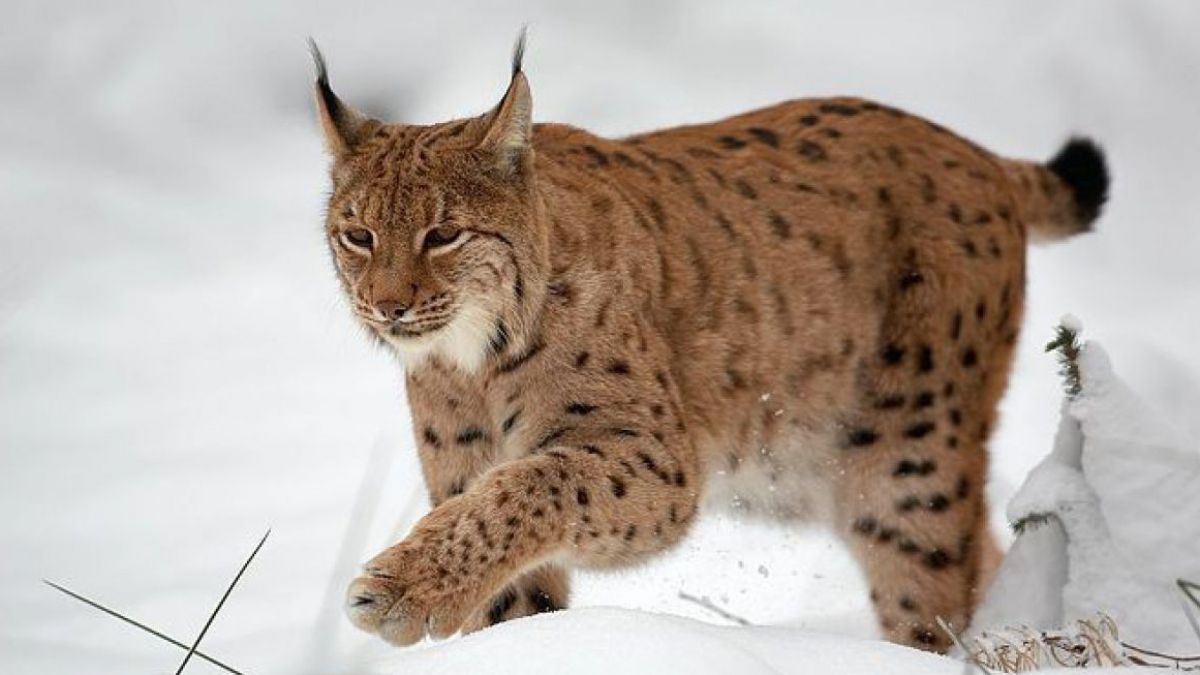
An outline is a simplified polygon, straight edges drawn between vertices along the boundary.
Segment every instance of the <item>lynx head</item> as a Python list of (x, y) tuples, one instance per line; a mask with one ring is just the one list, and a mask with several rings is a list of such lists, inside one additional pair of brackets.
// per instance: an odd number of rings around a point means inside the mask
[(316, 65), (316, 104), (331, 162), (332, 189), (326, 215), (326, 236), (340, 280), (357, 319), (378, 339), (394, 348), (408, 364), (436, 355), (469, 372), (478, 368), (491, 354), (500, 353), (531, 316), (544, 293), (547, 266), (546, 233), (536, 195), (531, 132), (532, 95), (521, 65), (525, 36), (522, 32), (514, 54), (511, 81), (502, 99), (490, 112), (478, 117), (425, 126), (386, 123), (367, 117), (345, 104), (332, 92), (322, 54), (310, 43)]

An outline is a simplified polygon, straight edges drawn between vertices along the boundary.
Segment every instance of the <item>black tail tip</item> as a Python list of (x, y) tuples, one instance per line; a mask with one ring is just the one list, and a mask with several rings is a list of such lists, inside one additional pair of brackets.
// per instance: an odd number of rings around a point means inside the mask
[(1097, 219), (1108, 197), (1110, 178), (1103, 150), (1095, 142), (1086, 138), (1077, 137), (1069, 140), (1062, 149), (1045, 165), (1072, 189), (1074, 197), (1076, 214), (1081, 224), (1086, 227)]

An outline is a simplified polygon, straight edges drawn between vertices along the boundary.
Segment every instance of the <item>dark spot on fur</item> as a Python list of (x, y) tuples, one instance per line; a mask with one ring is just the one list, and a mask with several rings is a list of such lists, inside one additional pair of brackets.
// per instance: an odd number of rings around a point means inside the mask
[(928, 421), (921, 421), (910, 426), (903, 432), (907, 438), (916, 439), (922, 438), (927, 435), (935, 429), (935, 423)]
[(935, 570), (940, 570), (946, 568), (951, 562), (950, 556), (944, 550), (935, 548), (924, 555), (923, 561), (924, 565), (930, 569)]
[(543, 349), (543, 345), (540, 341), (536, 341), (520, 354), (502, 363), (497, 370), (501, 373), (510, 373), (520, 368), (537, 355)]
[(515, 604), (517, 600), (517, 595), (510, 587), (494, 600), (488, 612), (488, 621), (491, 626), (500, 623)]
[(894, 344), (888, 344), (882, 352), (882, 357), (885, 364), (890, 365), (897, 365), (902, 361), (904, 354), (904, 349)]
[(757, 140), (771, 147), (775, 148), (779, 147), (779, 136), (772, 130), (760, 127), (752, 127), (746, 130), (750, 134)]
[(746, 146), (746, 142), (736, 137), (729, 135), (725, 135), (718, 138), (717, 141), (723, 148), (730, 149), (739, 149)]
[(914, 399), (913, 408), (917, 410), (929, 407), (933, 405), (935, 401), (935, 396), (933, 392), (925, 391), (918, 394), (918, 396)]
[(457, 443), (461, 445), (469, 445), (485, 439), (485, 433), (479, 427), (471, 426), (460, 432), (456, 438)]
[(929, 498), (926, 506), (930, 510), (936, 512), (942, 512), (948, 509), (950, 505), (949, 499), (944, 494), (936, 494)]
[(902, 291), (905, 291), (918, 284), (924, 282), (924, 276), (918, 271), (914, 270), (910, 270), (903, 275), (900, 280), (899, 286)]
[(542, 449), (548, 447), (570, 430), (566, 428), (559, 428), (554, 430), (547, 435), (537, 444), (536, 449)]
[(630, 367), (627, 362), (618, 360), (610, 363), (606, 370), (610, 373), (622, 375), (628, 375), (630, 372)]
[(439, 436), (431, 429), (433, 428), (426, 427), (423, 432), (424, 439), (432, 446), (436, 449), (441, 449), (441, 442)]
[(872, 429), (862, 428), (850, 430), (847, 440), (850, 446), (855, 447), (861, 447), (873, 444), (878, 438), (878, 433)]
[(624, 481), (618, 477), (610, 475), (608, 476), (611, 486), (611, 490), (614, 496), (618, 498), (624, 497), (626, 493), (626, 485)]
[(584, 151), (591, 158), (595, 166), (600, 167), (609, 165), (609, 157), (595, 147), (591, 145), (586, 145), (582, 147)]
[(819, 111), (823, 113), (829, 113), (849, 117), (859, 114), (859, 109), (853, 106), (835, 103), (824, 103), (819, 106)]
[(664, 229), (666, 222), (666, 214), (660, 202), (656, 199), (650, 198), (647, 202), (647, 207), (650, 211), (651, 215), (656, 227), (660, 232)]
[(904, 404), (906, 399), (903, 395), (890, 395), (880, 399), (876, 402), (874, 408), (882, 410), (901, 408)]
[(914, 476), (913, 475), (925, 476), (933, 473), (936, 469), (936, 463), (931, 460), (914, 461), (914, 460), (905, 459), (897, 463), (892, 475), (895, 477)]
[(867, 536), (872, 535), (875, 531), (878, 525), (878, 523), (876, 519), (870, 516), (863, 516), (856, 519), (852, 525), (854, 532)]
[(824, 161), (828, 159), (828, 155), (822, 146), (814, 142), (807, 140), (802, 140), (797, 146), (796, 151), (802, 156), (812, 162)]
[(916, 496), (910, 495), (897, 502), (896, 507), (900, 512), (908, 512), (914, 510), (920, 506), (921, 502)]
[(790, 238), (791, 232), (791, 226), (785, 218), (776, 211), (771, 211), (769, 217), (770, 226), (774, 234), (781, 239), (786, 239)]
[(800, 124), (807, 127), (815, 126), (819, 121), (819, 117), (816, 115), (809, 114), (800, 117), (799, 120)]
[(922, 345), (919, 350), (918, 355), (918, 372), (929, 372), (933, 370), (934, 366), (932, 351), (931, 347), (927, 345)]
[(962, 363), (964, 367), (972, 367), (976, 365), (978, 361), (978, 357), (975, 349), (969, 347), (964, 352), (962, 358)]
[(587, 415), (596, 410), (597, 406), (591, 404), (579, 402), (572, 402), (566, 406), (566, 411), (568, 414), (579, 415)]
[(518, 419), (521, 412), (520, 410), (514, 412), (505, 419), (502, 424), (502, 432), (506, 434), (510, 432)]

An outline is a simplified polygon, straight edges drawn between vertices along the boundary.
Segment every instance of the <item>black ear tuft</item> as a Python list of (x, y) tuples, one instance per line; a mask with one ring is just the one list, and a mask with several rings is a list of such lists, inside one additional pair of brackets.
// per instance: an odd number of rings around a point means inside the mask
[(316, 85), (324, 107), (336, 123), (341, 111), (341, 103), (330, 87), (326, 62), (324, 57), (314, 39), (310, 35), (307, 39), (308, 48), (313, 59), (316, 73)]
[(310, 35), (306, 40), (308, 48), (313, 59), (316, 73), (317, 82), (328, 87), (327, 67), (324, 57), (314, 39)]
[(1076, 215), (1082, 226), (1087, 226), (1098, 217), (1104, 204), (1107, 200), (1110, 179), (1103, 151), (1096, 143), (1087, 138), (1077, 137), (1072, 139), (1045, 165), (1071, 188), (1074, 199)]
[(522, 26), (518, 35), (514, 48), (512, 59), (512, 77), (522, 72), (522, 63), (525, 51), (528, 26), (527, 24)]

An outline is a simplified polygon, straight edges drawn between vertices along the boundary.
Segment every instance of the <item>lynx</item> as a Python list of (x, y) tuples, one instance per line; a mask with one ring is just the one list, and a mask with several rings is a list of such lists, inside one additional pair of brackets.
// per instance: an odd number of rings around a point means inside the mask
[(888, 640), (936, 651), (950, 646), (935, 619), (963, 628), (1000, 555), (986, 524), (987, 441), (1006, 380), (1022, 318), (1027, 240), (1057, 240), (1088, 230), (1106, 198), (1108, 178), (1102, 153), (1090, 140), (1073, 139), (1047, 164), (1003, 159), (933, 123), (882, 104), (855, 98), (795, 100), (710, 123), (610, 140), (564, 124), (533, 124), (531, 88), (522, 68), (523, 37), (514, 53), (510, 82), (498, 105), (482, 116), (429, 125), (388, 124), (355, 111), (335, 96), (316, 45), (316, 105), (333, 167), (325, 231), (340, 281), (358, 322), (401, 360), (423, 474), (433, 506), (406, 538), (370, 561), (348, 590), (347, 609), (353, 624), (400, 646), (567, 607), (569, 568), (612, 568), (640, 563), (680, 542), (703, 507), (729, 507), (748, 516), (827, 526), (840, 535), (862, 567), (881, 630)]

